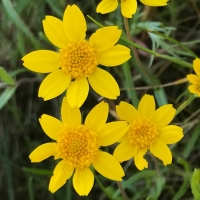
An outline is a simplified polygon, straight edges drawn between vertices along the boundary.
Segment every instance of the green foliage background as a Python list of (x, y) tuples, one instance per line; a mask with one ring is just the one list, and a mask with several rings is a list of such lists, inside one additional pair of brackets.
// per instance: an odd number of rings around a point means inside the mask
[[(70, 181), (53, 195), (48, 190), (49, 179), (56, 164), (52, 157), (40, 163), (31, 164), (28, 156), (33, 149), (41, 144), (49, 141), (48, 137), (44, 134), (37, 119), (44, 113), (60, 118), (60, 105), (63, 96), (46, 102), (37, 97), (39, 85), (44, 76), (27, 70), (22, 65), (21, 59), (25, 54), (38, 49), (48, 49), (55, 50), (54, 46), (50, 44), (43, 32), (42, 21), (46, 15), (52, 15), (62, 19), (63, 11), (68, 4), (77, 4), (85, 15), (88, 26), (88, 36), (98, 28), (86, 15), (89, 15), (104, 25), (117, 25), (124, 31), (123, 20), (119, 10), (107, 15), (100, 15), (95, 12), (98, 0), (77, 1), (69, 0), (1, 0), (0, 7), (0, 59), (1, 73), (9, 73), (1, 77), (0, 88), (0, 183), (0, 200), (37, 200), (46, 199), (50, 200), (95, 199), (108, 199), (96, 181), (89, 197), (79, 197), (74, 190)], [(169, 200), (187, 200), (194, 199), (190, 185), (193, 170), (200, 167), (200, 111), (199, 106), (200, 100), (197, 98), (175, 118), (174, 123), (183, 127), (185, 136), (177, 145), (171, 145), (173, 156), (173, 163), (165, 168), (160, 161), (148, 155), (149, 169), (139, 172), (131, 161), (122, 164), (127, 174), (122, 184), (130, 198), (134, 200), (152, 199)], [(178, 40), (189, 48), (200, 57), (200, 0), (170, 0), (167, 7), (157, 8), (144, 7), (138, 0), (139, 7), (136, 15), (130, 20), (131, 32), (136, 43), (160, 53), (193, 63), (193, 56), (173, 43), (155, 34), (149, 34), (144, 29), (154, 30)], [(109, 100), (111, 111), (109, 121), (115, 119), (115, 105), (121, 100), (128, 101), (137, 107), (138, 101), (145, 93), (154, 94), (158, 105), (162, 105), (166, 103), (172, 103), (176, 109), (191, 96), (187, 89), (187, 82), (182, 84), (173, 84), (169, 87), (160, 87), (159, 89), (147, 88), (142, 89), (137, 87), (152, 86), (139, 72), (135, 67), (133, 59), (121, 66), (109, 69), (118, 82), (121, 89), (121, 96), (114, 102)], [(160, 84), (169, 83), (186, 77), (187, 74), (192, 73), (192, 69), (173, 63), (168, 60), (157, 58), (139, 49), (139, 55), (144, 66), (150, 70)], [(97, 174), (97, 176), (112, 198), (118, 200), (123, 199), (115, 182), (108, 180)], [(81, 109), (84, 117), (100, 98), (91, 90), (87, 100)], [(107, 150), (113, 154), (113, 146)], [(125, 42), (119, 41), (128, 46)]]

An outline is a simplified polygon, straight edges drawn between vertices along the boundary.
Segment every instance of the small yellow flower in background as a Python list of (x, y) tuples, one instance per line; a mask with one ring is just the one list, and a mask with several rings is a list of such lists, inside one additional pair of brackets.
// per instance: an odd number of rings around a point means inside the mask
[[(124, 17), (128, 18), (132, 18), (132, 15), (136, 13), (137, 7), (137, 0), (120, 0), (121, 8), (121, 12)], [(99, 13), (104, 14), (109, 13), (117, 9), (118, 5), (118, 0), (103, 0), (98, 4), (96, 12)], [(165, 6), (169, 0), (140, 0), (142, 3), (148, 6)]]
[(134, 158), (135, 165), (139, 170), (143, 170), (144, 168), (148, 168), (148, 163), (143, 157), (148, 150), (156, 157), (163, 161), (163, 164), (166, 165), (171, 164), (172, 160), (172, 155), (170, 150), (167, 144), (173, 144), (179, 141), (183, 136), (182, 128), (178, 126), (172, 125), (168, 125), (174, 117), (176, 111), (171, 104), (165, 105), (155, 110), (155, 101), (153, 96), (149, 95), (144, 95), (139, 104), (138, 109), (129, 104), (125, 102), (121, 102), (116, 108), (118, 116), (122, 120), (126, 120), (129, 124), (129, 129), (125, 135), (120, 141), (121, 142), (116, 148), (114, 152), (114, 157), (120, 162), (122, 162)]
[(53, 193), (65, 184), (67, 180), (73, 175), (73, 185), (76, 191), (80, 195), (88, 195), (94, 183), (94, 176), (89, 167), (92, 165), (96, 170), (105, 177), (112, 180), (121, 181), (124, 174), (124, 172), (119, 163), (113, 156), (106, 152), (99, 150), (100, 146), (108, 146), (117, 142), (128, 130), (127, 122), (121, 121), (106, 123), (108, 115), (109, 108), (107, 103), (102, 102), (93, 108), (87, 116), (84, 124), (81, 124), (81, 114), (79, 108), (71, 108), (64, 97), (61, 109), (61, 113), (62, 121), (59, 120), (51, 116), (43, 114), (39, 121), (44, 131), (51, 139), (56, 140), (55, 142), (45, 143), (36, 148), (30, 155), (31, 162), (40, 162), (49, 157), (54, 155), (54, 159), (62, 159), (55, 168), (49, 184), (49, 190)]
[(45, 101), (56, 97), (61, 94), (67, 89), (67, 99), (71, 107), (80, 107), (87, 98), (89, 90), (89, 83), (94, 91), (104, 97), (111, 99), (116, 99), (120, 94), (119, 86), (113, 77), (106, 71), (97, 67), (99, 64), (110, 67), (119, 65), (130, 59), (130, 49), (120, 44), (115, 45), (118, 41), (121, 35), (122, 30), (119, 30), (117, 26), (111, 26), (98, 29), (94, 34), (92, 34), (88, 41), (85, 40), (87, 27), (85, 19), (79, 8), (75, 5), (68, 5), (64, 13), (63, 21), (52, 16), (47, 16), (43, 22), (44, 31), (47, 37), (55, 46), (59, 48), (59, 52), (57, 52), (46, 50), (40, 50), (32, 52), (24, 56), (22, 59), (24, 61), (23, 65), (27, 68), (35, 72), (44, 73), (50, 73), (43, 81), (40, 86), (38, 96), (44, 98)]
[(191, 84), (188, 88), (191, 93), (196, 94), (200, 97), (200, 59), (198, 58), (196, 58), (193, 62), (193, 66), (194, 70), (197, 75), (193, 74), (191, 74), (187, 75), (187, 78), (188, 80)]

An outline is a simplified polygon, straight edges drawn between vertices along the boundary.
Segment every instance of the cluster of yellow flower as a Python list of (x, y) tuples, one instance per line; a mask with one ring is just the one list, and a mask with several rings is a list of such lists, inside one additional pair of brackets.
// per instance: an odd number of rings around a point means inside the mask
[[(58, 96), (67, 90), (66, 97), (64, 97), (61, 108), (61, 121), (49, 115), (43, 114), (39, 120), (41, 126), (44, 131), (54, 142), (46, 143), (41, 145), (34, 150), (30, 155), (31, 162), (40, 162), (51, 156), (60, 161), (55, 168), (49, 184), (49, 190), (53, 193), (63, 186), (69, 178), (73, 175), (73, 186), (79, 195), (88, 195), (94, 183), (94, 176), (90, 168), (91, 166), (103, 176), (112, 180), (121, 181), (124, 173), (120, 163), (129, 160), (133, 158), (136, 167), (140, 170), (148, 167), (148, 163), (144, 157), (148, 150), (156, 157), (163, 161), (164, 166), (172, 163), (172, 153), (167, 145), (177, 143), (183, 136), (183, 131), (181, 127), (174, 125), (169, 125), (175, 115), (176, 111), (171, 104), (164, 105), (156, 110), (154, 97), (150, 95), (144, 95), (140, 101), (137, 109), (128, 103), (123, 101), (116, 106), (116, 111), (120, 120), (106, 123), (108, 117), (109, 109), (108, 103), (103, 101), (96, 105), (89, 113), (83, 124), (79, 108), (83, 105), (88, 95), (90, 85), (95, 92), (104, 97), (110, 99), (116, 99), (120, 94), (120, 89), (115, 79), (105, 70), (98, 67), (98, 65), (102, 65), (110, 67), (119, 65), (127, 61), (131, 58), (129, 48), (120, 44), (116, 44), (120, 38), (122, 31), (116, 26), (110, 26), (99, 29), (86, 41), (86, 32), (87, 28), (85, 19), (80, 9), (75, 5), (68, 5), (64, 13), (63, 20), (48, 15), (43, 22), (44, 31), (47, 37), (59, 50), (58, 52), (46, 50), (40, 50), (29, 53), (22, 58), (25, 67), (35, 72), (44, 73), (50, 73), (43, 81), (40, 86), (38, 96), (48, 100)], [(193, 85), (189, 86), (189, 90), (193, 93), (200, 95), (200, 59), (194, 60), (194, 69), (198, 76), (194, 75), (188, 75), (188, 79)], [(130, 18), (135, 13), (137, 6), (137, 0), (121, 0), (121, 11), (123, 16)], [(102, 0), (97, 7), (97, 12), (104, 14), (115, 10), (118, 5), (118, 0)], [(143, 4), (153, 6), (162, 6), (166, 5), (168, 0), (140, 0)], [(112, 155), (101, 150), (100, 147), (108, 146), (118, 142), (119, 144)]]

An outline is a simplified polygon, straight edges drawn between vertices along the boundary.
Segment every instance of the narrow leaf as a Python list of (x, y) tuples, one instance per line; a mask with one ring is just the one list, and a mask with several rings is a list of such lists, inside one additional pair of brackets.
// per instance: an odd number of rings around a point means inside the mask
[(0, 109), (5, 105), (12, 96), (14, 93), (16, 89), (16, 87), (10, 87), (6, 89), (5, 90), (1, 95), (0, 98)]
[(6, 83), (9, 84), (13, 85), (15, 81), (13, 79), (5, 70), (3, 67), (0, 67), (0, 80), (1, 80)]
[(196, 169), (195, 169), (192, 176), (191, 182), (191, 186), (192, 192), (194, 196), (194, 198), (195, 200), (199, 200), (200, 198), (200, 170)]

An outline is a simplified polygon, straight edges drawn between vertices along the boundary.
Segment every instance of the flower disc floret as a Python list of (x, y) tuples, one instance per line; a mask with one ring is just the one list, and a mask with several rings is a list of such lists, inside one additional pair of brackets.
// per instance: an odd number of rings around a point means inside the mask
[(97, 57), (97, 52), (94, 48), (88, 41), (84, 40), (83, 41), (73, 42), (74, 43), (69, 43), (66, 48), (60, 49), (60, 65), (63, 71), (64, 71), (68, 74), (70, 74), (73, 79), (84, 77), (87, 77), (92, 74), (95, 70), (98, 64)]
[(156, 140), (158, 136), (158, 130), (155, 124), (156, 123), (153, 123), (148, 119), (146, 117), (142, 117), (144, 118), (133, 120), (133, 121), (130, 125), (129, 123), (129, 128), (128, 132), (127, 132), (130, 143), (131, 144), (135, 145), (141, 148), (150, 148), (150, 147)]
[(148, 163), (144, 157), (144, 156), (148, 150), (156, 157), (163, 161), (163, 164), (166, 165), (171, 164), (172, 160), (172, 155), (170, 150), (167, 144), (173, 144), (179, 141), (183, 136), (182, 128), (175, 125), (167, 125), (171, 122), (175, 115), (176, 111), (171, 104), (167, 104), (161, 107), (156, 110), (155, 101), (153, 96), (149, 95), (144, 95), (139, 104), (137, 109), (133, 106), (125, 102), (121, 102), (116, 108), (119, 118), (128, 122), (129, 124), (129, 128), (125, 136), (121, 140), (119, 145), (115, 148), (114, 155), (118, 161), (122, 162), (134, 158), (134, 162), (136, 166), (139, 170), (143, 170), (144, 168), (148, 168)]
[(94, 161), (98, 154), (99, 148), (99, 146), (97, 140), (96, 135), (90, 128), (85, 126), (86, 125), (78, 125), (71, 127), (67, 127), (61, 132), (59, 134), (57, 141), (57, 146), (56, 151), (58, 155), (61, 159), (65, 160), (66, 163), (73, 167), (78, 169), (82, 169), (85, 167), (89, 167), (92, 162)]
[(67, 90), (66, 97), (67, 95), (68, 102), (71, 107), (81, 107), (88, 95), (89, 91), (89, 84), (93, 90), (101, 96), (111, 99), (116, 99), (120, 94), (119, 86), (113, 76), (105, 70), (101, 68), (97, 65), (101, 65), (109, 67), (119, 66), (131, 58), (130, 49), (120, 44), (117, 44), (120, 38), (122, 31), (116, 26), (101, 27), (86, 40), (86, 35), (87, 27), (85, 17), (79, 8), (75, 5), (68, 5), (64, 12), (63, 21), (53, 16), (46, 16), (43, 22), (43, 26), (45, 34), (50, 41), (58, 48), (58, 51), (42, 50), (34, 51), (24, 56), (22, 59), (24, 61), (23, 65), (30, 70), (41, 73), (50, 73), (42, 82), (39, 88), (38, 96), (43, 98), (46, 101), (58, 96)]
[(54, 155), (54, 159), (60, 159), (55, 168), (49, 184), (49, 190), (53, 193), (63, 186), (70, 177), (73, 176), (72, 181), (74, 188), (80, 196), (88, 195), (94, 183), (94, 176), (92, 171), (90, 168), (92, 167), (106, 178), (117, 181), (122, 181), (122, 177), (124, 176), (124, 172), (118, 161), (110, 154), (101, 150), (100, 147), (105, 147), (116, 143), (128, 130), (127, 122), (114, 122), (106, 123), (109, 110), (108, 104), (104, 102), (100, 103), (92, 109), (86, 117), (84, 125), (81, 123), (82, 119), (80, 111), (77, 107), (71, 108), (68, 103), (66, 96), (63, 100), (61, 108), (61, 115), (62, 121), (48, 115), (43, 114), (39, 120), (44, 132), (55, 142), (49, 142), (41, 145), (34, 150), (30, 155), (31, 162), (40, 162), (49, 157)]

